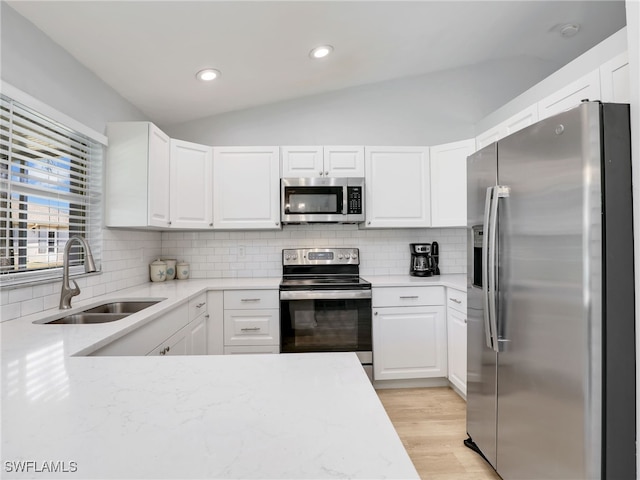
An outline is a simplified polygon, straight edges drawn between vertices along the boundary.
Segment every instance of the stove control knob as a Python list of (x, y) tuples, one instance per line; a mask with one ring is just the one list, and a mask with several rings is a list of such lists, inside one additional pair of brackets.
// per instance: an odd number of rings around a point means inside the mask
[(338, 255), (338, 259), (341, 260), (343, 259), (343, 256), (340, 252)]
[(290, 255), (286, 254), (285, 255), (285, 260), (289, 260), (290, 259)]
[(358, 254), (354, 252), (354, 253), (351, 254), (351, 258), (353, 259), (357, 259), (358, 258)]
[(297, 258), (297, 254), (294, 254), (292, 258), (293, 260), (297, 260), (298, 256)]

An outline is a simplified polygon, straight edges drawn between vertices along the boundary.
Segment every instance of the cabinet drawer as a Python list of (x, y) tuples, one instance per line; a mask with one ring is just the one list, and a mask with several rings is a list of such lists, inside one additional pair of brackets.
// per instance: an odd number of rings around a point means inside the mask
[(444, 287), (431, 286), (427, 287), (384, 287), (372, 289), (372, 307), (414, 306), (431, 305), (445, 305), (445, 300)]
[(192, 321), (202, 314), (207, 311), (207, 296), (206, 292), (205, 292), (189, 300), (189, 320)]
[(279, 290), (228, 290), (224, 292), (224, 306), (225, 310), (230, 309), (264, 309), (279, 308)]
[(236, 345), (279, 345), (280, 336), (279, 327), (279, 309), (249, 310), (245, 309), (243, 310), (225, 310), (224, 315), (224, 342), (225, 346)]
[(466, 314), (467, 308), (467, 299), (466, 293), (458, 290), (451, 289), (447, 289), (447, 307), (454, 309), (458, 311)]

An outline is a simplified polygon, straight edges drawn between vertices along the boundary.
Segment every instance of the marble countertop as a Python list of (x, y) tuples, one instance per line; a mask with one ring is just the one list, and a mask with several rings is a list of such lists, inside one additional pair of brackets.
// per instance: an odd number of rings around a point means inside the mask
[(391, 287), (414, 286), (443, 286), (457, 289), (465, 292), (467, 288), (467, 278), (465, 274), (447, 274), (428, 277), (419, 277), (407, 275), (392, 275), (370, 276), (364, 276), (365, 279), (371, 282), (373, 287)]
[(91, 351), (155, 318), (174, 307), (209, 289), (277, 289), (280, 278), (260, 279), (217, 279), (178, 281), (143, 285), (75, 304), (72, 312), (107, 300), (127, 298), (165, 298), (155, 306), (114, 323), (95, 325), (44, 325), (32, 323), (58, 312), (52, 310), (1, 323), (2, 343), (2, 478), (124, 478), (133, 479), (168, 478), (419, 478), (355, 354), (345, 353), (229, 356), (87, 357), (77, 353)]

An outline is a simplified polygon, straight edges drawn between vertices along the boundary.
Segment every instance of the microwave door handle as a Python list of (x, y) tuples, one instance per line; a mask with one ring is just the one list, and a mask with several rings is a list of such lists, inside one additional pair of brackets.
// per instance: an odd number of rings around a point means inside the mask
[(342, 212), (340, 212), (344, 215), (348, 215), (348, 185), (344, 185), (343, 188), (343, 203)]

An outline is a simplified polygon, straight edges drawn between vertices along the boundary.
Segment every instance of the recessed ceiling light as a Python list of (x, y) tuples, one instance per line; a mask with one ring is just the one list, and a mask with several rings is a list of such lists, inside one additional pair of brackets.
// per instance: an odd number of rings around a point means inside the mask
[(571, 23), (567, 23), (569, 24), (564, 24), (560, 26), (559, 27), (559, 31), (562, 37), (567, 38), (572, 37), (577, 34), (580, 28), (580, 24)]
[(196, 74), (196, 78), (201, 81), (211, 81), (217, 78), (221, 75), (220, 71), (213, 69), (203, 69)]
[(323, 45), (315, 48), (310, 51), (309, 56), (314, 59), (318, 59), (323, 58), (329, 55), (333, 51), (333, 47), (329, 45)]

